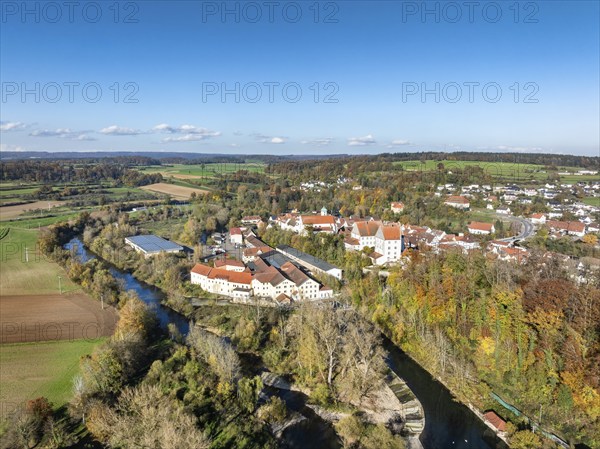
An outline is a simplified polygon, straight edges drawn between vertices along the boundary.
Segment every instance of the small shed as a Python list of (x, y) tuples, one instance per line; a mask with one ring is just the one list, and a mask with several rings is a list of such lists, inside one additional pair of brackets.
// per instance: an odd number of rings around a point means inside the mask
[(504, 420), (500, 417), (492, 410), (491, 410), (484, 413), (484, 419), (500, 432), (504, 432), (506, 429), (506, 421)]

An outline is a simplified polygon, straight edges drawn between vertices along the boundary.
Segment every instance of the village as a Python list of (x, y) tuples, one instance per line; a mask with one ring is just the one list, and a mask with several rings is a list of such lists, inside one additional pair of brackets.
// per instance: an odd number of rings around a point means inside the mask
[[(457, 189), (452, 183), (438, 187), (435, 196), (442, 197), (445, 206), (466, 212), (470, 210), (473, 202), (484, 202), (498, 219), (513, 224), (514, 235), (498, 239), (494, 222), (469, 221), (464, 232), (454, 234), (431, 228), (407, 223), (401, 218), (406, 205), (398, 200), (388, 205), (394, 220), (385, 220), (376, 217), (351, 215), (347, 217), (331, 214), (325, 206), (320, 211), (305, 213), (295, 210), (265, 219), (260, 216), (243, 216), (237, 226), (229, 228), (228, 232), (212, 234), (209, 254), (191, 269), (190, 282), (206, 292), (238, 302), (261, 301), (270, 305), (288, 305), (300, 301), (328, 300), (336, 297), (335, 289), (322, 280), (332, 279), (337, 284), (344, 281), (343, 270), (325, 261), (287, 245), (269, 246), (258, 237), (259, 230), (275, 228), (299, 235), (318, 234), (342, 235), (345, 251), (354, 251), (369, 259), (371, 269), (378, 269), (384, 276), (390, 266), (402, 266), (407, 255), (415, 251), (436, 253), (454, 250), (467, 254), (472, 251), (484, 251), (488, 257), (519, 264), (525, 263), (532, 252), (522, 243), (542, 231), (551, 239), (567, 237), (575, 241), (586, 240), (597, 245), (597, 234), (600, 230), (598, 219), (600, 208), (589, 204), (563, 202), (556, 198), (561, 194), (560, 188), (572, 189), (574, 185), (547, 185), (538, 189), (521, 188), (511, 185), (502, 186), (472, 185)], [(136, 236), (126, 239), (126, 244), (148, 256), (162, 252), (182, 252), (184, 247), (155, 236)], [(600, 266), (599, 259), (584, 257), (574, 261), (572, 257), (548, 251), (543, 257), (557, 259), (573, 268), (573, 278), (582, 283), (590, 271)], [(514, 215), (510, 207), (520, 204), (528, 204), (543, 201), (546, 212), (533, 213), (526, 217)], [(596, 195), (600, 195), (600, 182), (581, 186)], [(322, 183), (315, 182), (302, 184), (303, 189), (327, 187)]]

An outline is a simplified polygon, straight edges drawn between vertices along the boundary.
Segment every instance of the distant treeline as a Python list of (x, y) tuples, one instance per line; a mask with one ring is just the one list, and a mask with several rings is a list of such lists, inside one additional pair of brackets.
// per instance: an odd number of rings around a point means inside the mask
[[(386, 153), (374, 155), (347, 156), (321, 160), (303, 160), (285, 161), (271, 165), (264, 171), (274, 174), (285, 175), (292, 179), (296, 176), (303, 179), (326, 179), (331, 181), (343, 176), (359, 178), (370, 172), (378, 172), (405, 171), (401, 164), (393, 165), (394, 162), (411, 161), (419, 160), (424, 162), (430, 160), (440, 162), (439, 171), (443, 172), (452, 166), (452, 162), (469, 161), (488, 163), (532, 164), (544, 166), (549, 170), (564, 166), (578, 167), (596, 170), (600, 169), (600, 157), (593, 157), (569, 155), (541, 154), (489, 153), (476, 153), (462, 152), (452, 153), (430, 152), (420, 153)], [(471, 177), (478, 172), (484, 178), (486, 170), (476, 166), (452, 167), (456, 173), (461, 172)]]
[(86, 164), (61, 161), (62, 162), (43, 160), (24, 160), (18, 161), (0, 162), (0, 179), (4, 181), (47, 182), (86, 182), (84, 183), (107, 181), (130, 186), (141, 186), (162, 181), (162, 176), (158, 174), (145, 174), (127, 167), (134, 165), (131, 161), (123, 161), (119, 163), (111, 162), (92, 163), (88, 161)]
[(320, 155), (301, 154), (279, 155), (252, 155), (205, 153), (162, 152), (158, 154), (150, 152), (89, 152), (85, 153), (75, 152), (14, 152), (6, 151), (0, 155), (3, 162), (22, 160), (60, 160), (64, 162), (85, 161), (85, 163), (105, 163), (109, 161), (132, 166), (170, 164), (235, 163), (261, 162), (266, 164), (289, 163), (312, 164), (316, 161), (331, 161), (338, 165), (352, 161), (382, 163), (417, 160), (456, 161), (501, 162), (523, 164), (533, 164), (545, 166), (569, 166), (596, 169), (600, 169), (600, 157), (595, 157), (561, 154), (521, 153), (459, 152), (422, 152), (384, 153), (373, 155), (324, 154)]

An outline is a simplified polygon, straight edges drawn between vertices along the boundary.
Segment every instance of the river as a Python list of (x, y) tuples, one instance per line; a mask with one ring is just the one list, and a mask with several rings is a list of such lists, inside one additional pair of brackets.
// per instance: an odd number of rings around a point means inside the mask
[[(385, 338), (384, 345), (389, 354), (388, 364), (393, 371), (405, 381), (422, 404), (426, 420), (426, 425), (421, 437), (424, 449), (507, 449), (505, 444), (465, 406), (454, 401), (449, 391), (390, 341)], [(111, 265), (110, 271), (115, 278), (123, 282), (126, 290), (132, 290), (155, 311), (163, 329), (170, 323), (174, 323), (182, 334), (186, 335), (189, 329), (188, 321), (184, 316), (161, 304), (164, 295), (161, 291), (138, 280), (130, 274)], [(314, 414), (308, 419), (284, 432), (284, 447), (299, 449), (338, 449), (340, 445), (336, 438), (332, 438), (331, 427)], [(86, 249), (80, 239), (74, 238), (64, 247), (71, 250), (83, 261), (96, 257)], [(291, 409), (306, 411), (304, 404), (298, 402), (299, 398), (281, 395)]]

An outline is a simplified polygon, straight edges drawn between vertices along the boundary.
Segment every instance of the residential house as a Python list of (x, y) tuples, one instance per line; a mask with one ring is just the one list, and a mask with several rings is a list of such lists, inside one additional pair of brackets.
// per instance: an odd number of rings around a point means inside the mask
[(261, 216), (253, 215), (251, 216), (243, 216), (241, 220), (242, 224), (247, 225), (258, 225), (262, 220)]
[(563, 235), (569, 235), (573, 236), (582, 237), (585, 235), (586, 227), (584, 223), (577, 221), (561, 221), (549, 220), (545, 223), (551, 231), (556, 232)]
[(397, 213), (402, 213), (404, 209), (404, 204), (401, 202), (392, 202), (391, 204), (391, 208), (392, 212)]
[(391, 263), (399, 261), (404, 250), (404, 238), (401, 225), (395, 224), (384, 224), (379, 227), (375, 235), (375, 239), (374, 252), (371, 256), (375, 264), (380, 265), (387, 263)]
[(312, 228), (313, 232), (323, 232), (335, 234), (338, 230), (335, 219), (332, 215), (323, 214), (317, 215), (303, 215), (291, 214), (287, 213), (279, 216), (275, 218), (274, 223), (284, 230), (289, 230), (299, 234), (306, 234), (307, 227)]
[(470, 203), (469, 199), (464, 196), (449, 196), (446, 200), (444, 204), (458, 209), (467, 210), (470, 208)]
[(488, 235), (494, 233), (495, 229), (494, 224), (490, 223), (476, 222), (471, 222), (468, 226), (469, 233), (476, 235)]
[(266, 253), (273, 251), (273, 248), (265, 245), (265, 246), (246, 248), (243, 250), (242, 257), (242, 261), (245, 263), (254, 262), (261, 254)]
[(375, 248), (375, 236), (379, 228), (383, 223), (379, 221), (358, 221), (353, 224), (350, 236), (354, 241), (350, 242), (354, 244), (354, 248), (351, 249), (361, 250), (365, 247)]
[(539, 224), (537, 225), (544, 224), (546, 221), (546, 215), (542, 213), (535, 213), (531, 215), (530, 220), (533, 224)]
[(230, 242), (233, 244), (243, 245), (243, 236), (242, 229), (238, 227), (234, 227), (230, 229)]

